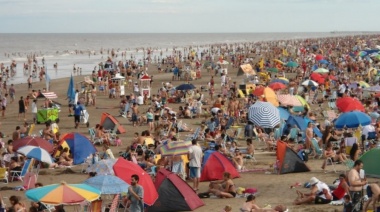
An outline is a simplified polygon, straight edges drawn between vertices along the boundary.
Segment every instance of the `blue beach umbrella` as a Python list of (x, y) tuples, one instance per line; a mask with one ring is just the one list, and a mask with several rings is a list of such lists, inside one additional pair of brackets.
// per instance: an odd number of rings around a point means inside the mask
[(129, 184), (128, 184), (118, 177), (111, 175), (100, 175), (98, 176), (92, 177), (83, 182), (83, 183), (98, 189), (99, 191), (100, 189), (101, 194), (120, 194), (120, 193), (128, 191)]
[(302, 131), (306, 130), (307, 126), (307, 124), (304, 119), (300, 116), (298, 116), (290, 115), (286, 123), (292, 126), (295, 125)]
[(290, 114), (290, 112), (286, 109), (282, 107), (277, 107), (278, 111), (279, 109), (280, 115), (280, 119), (287, 120), (289, 118)]
[(320, 60), (319, 63), (323, 64), (327, 64), (326, 65), (330, 63), (326, 60)]
[(195, 86), (192, 84), (183, 84), (178, 86), (177, 85), (176, 90), (190, 90), (195, 89)]
[(335, 127), (339, 129), (346, 127), (349, 128), (356, 128), (360, 126), (365, 126), (370, 124), (371, 122), (371, 118), (366, 114), (362, 112), (358, 111), (350, 111), (352, 112), (347, 112), (342, 114), (336, 119), (335, 123)]
[(28, 145), (18, 149), (17, 152), (22, 154), (26, 156), (24, 157), (31, 158), (36, 159), (36, 160), (50, 164), (54, 163), (53, 162), (53, 160), (50, 154), (44, 149), (43, 148), (29, 145)]

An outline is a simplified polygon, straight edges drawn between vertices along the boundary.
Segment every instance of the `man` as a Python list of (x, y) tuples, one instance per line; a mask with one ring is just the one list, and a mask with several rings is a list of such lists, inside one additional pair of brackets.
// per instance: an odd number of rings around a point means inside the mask
[(21, 131), (20, 128), (21, 130), (20, 126), (16, 126), (16, 128), (14, 132), (12, 134), (12, 140), (15, 141), (21, 138), (20, 131)]
[(144, 191), (142, 186), (138, 185), (139, 180), (139, 176), (135, 174), (131, 176), (131, 185), (128, 189), (128, 201), (130, 202), (130, 206), (129, 211), (138, 212), (143, 212), (144, 210), (144, 203), (143, 201)]
[(77, 129), (80, 122), (80, 117), (82, 113), (83, 109), (82, 104), (81, 106), (80, 102), (77, 102), (76, 106), (75, 104), (73, 108), (74, 112), (74, 115), (75, 129)]
[(309, 183), (311, 187), (311, 189), (310, 193), (302, 193), (301, 191), (297, 190), (296, 191), (298, 196), (296, 200), (294, 202), (295, 205), (300, 205), (306, 203), (310, 203), (314, 202), (316, 204), (327, 204), (331, 202), (332, 200), (332, 195), (329, 188), (327, 184), (320, 181), (315, 177), (312, 177)]
[(314, 123), (310, 122), (309, 121), (308, 126), (306, 130), (305, 148), (308, 149), (310, 149), (312, 144), (313, 134), (313, 124)]
[(361, 179), (359, 174), (361, 169), (363, 168), (363, 162), (360, 160), (356, 160), (352, 169), (349, 171), (348, 176), (349, 191), (353, 205), (355, 205), (359, 203), (362, 196), (362, 192), (363, 188), (367, 183), (366, 179)]
[(25, 101), (23, 100), (23, 96), (21, 96), (19, 102), (18, 101), (19, 105), (19, 109), (18, 120), (20, 120), (20, 118), (23, 114), (24, 117), (24, 121), (25, 119), (25, 112), (26, 108), (25, 105)]
[(189, 153), (188, 157), (190, 161), (189, 164), (190, 174), (190, 178), (194, 179), (193, 180), (193, 187), (194, 191), (197, 191), (198, 189), (199, 184), (200, 172), (202, 157), (202, 149), (197, 144), (197, 142), (194, 138), (192, 141), (192, 146), (189, 147)]
[(132, 109), (132, 118), (131, 120), (134, 127), (138, 124), (138, 118), (139, 110), (137, 104), (138, 103), (133, 103), (133, 105), (131, 109)]
[(7, 104), (7, 100), (8, 94), (7, 92), (4, 97), (1, 99), (2, 113), (2, 117), (4, 118), (5, 117), (5, 113)]
[(244, 157), (249, 158), (251, 158), (253, 156), (254, 152), (254, 146), (251, 138), (248, 138), (246, 141), (247, 146), (246, 151)]

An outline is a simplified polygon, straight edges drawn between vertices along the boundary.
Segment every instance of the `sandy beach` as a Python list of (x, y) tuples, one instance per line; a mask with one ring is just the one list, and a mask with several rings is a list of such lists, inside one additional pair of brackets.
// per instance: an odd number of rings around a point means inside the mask
[[(338, 174), (333, 172), (325, 173), (320, 168), (322, 160), (318, 159), (312, 159), (307, 163), (311, 168), (311, 172), (279, 175), (262, 171), (242, 173), (240, 178), (234, 180), (237, 186), (246, 188), (250, 187), (257, 188), (259, 193), (257, 199), (257, 204), (263, 207), (268, 204), (272, 206), (280, 204), (286, 205), (292, 211), (342, 211), (342, 206), (320, 205), (311, 205), (293, 206), (292, 203), (296, 197), (295, 189), (291, 189), (290, 186), (298, 182), (303, 184), (309, 180), (313, 176), (317, 177), (327, 183), (331, 183), (338, 178)], [(51, 91), (56, 92), (59, 98), (56, 101), (62, 104), (61, 111), (59, 114), (60, 120), (59, 128), (61, 132), (79, 132), (89, 136), (88, 129), (84, 124), (81, 124), (78, 129), (74, 129), (74, 122), (73, 117), (68, 117), (68, 106), (66, 98), (66, 94), (69, 78), (63, 78), (51, 81)], [(78, 165), (72, 168), (75, 173), (66, 173), (66, 168), (48, 169), (42, 169), (37, 180), (45, 185), (59, 182), (63, 180), (69, 183), (81, 183), (87, 178), (87, 174), (80, 173), (81, 165)], [(9, 137), (3, 138), (6, 143), (17, 125), (22, 126), (23, 121), (17, 121), (18, 106), (16, 101), (8, 105), (6, 113), (6, 117), (1, 119), (1, 126), (0, 131), (5, 133)], [(209, 198), (211, 199), (203, 199), (205, 205), (195, 211), (221, 211), (225, 205), (231, 205), (234, 211), (238, 211), (240, 207), (245, 200), (244, 198), (222, 199)], [(148, 126), (133, 127), (131, 123), (126, 119), (122, 117), (116, 117), (120, 123), (124, 126), (127, 132), (120, 135), (122, 140), (122, 146), (116, 147), (110, 147), (116, 156), (121, 151), (125, 150), (127, 146), (131, 144), (131, 139), (136, 131), (140, 133), (148, 128)], [(263, 169), (269, 172), (274, 170), (269, 165), (275, 163), (275, 152), (267, 154), (262, 154), (259, 149), (255, 155), (257, 162), (253, 167), (255, 169)], [(7, 184), (0, 184), (2, 189), (1, 193), (5, 202), (9, 205), (7, 198), (14, 194), (22, 197), (24, 202), (29, 206), (29, 202), (25, 197), (23, 191), (17, 191), (9, 190), (13, 187), (21, 185), (23, 182), (18, 181)], [(160, 87), (162, 82), (166, 82), (171, 79), (172, 73), (157, 73), (156, 67), (150, 65), (148, 73), (154, 76), (154, 81), (152, 87), (153, 94)], [(88, 106), (87, 109), (90, 115), (90, 127), (94, 127), (100, 120), (100, 113), (105, 112), (118, 116), (118, 109), (106, 109), (108, 110), (97, 109), (93, 106)], [(114, 99), (110, 100), (107, 96), (98, 95), (97, 100), (97, 107), (110, 107), (119, 105), (119, 99)], [(27, 90), (27, 83), (15, 85), (17, 101), (21, 95), (26, 96)], [(210, 78), (206, 71), (203, 71), (202, 78), (191, 82), (195, 85), (198, 86), (207, 84)], [(186, 119), (185, 122), (193, 128), (197, 127), (196, 123), (199, 123), (201, 119)], [(33, 89), (41, 89), (45, 87), (45, 82), (33, 83)], [(230, 74), (234, 80), (235, 78), (237, 69), (229, 66)], [(202, 182), (200, 192), (207, 190), (208, 182)], [(44, 128), (43, 124), (35, 126), (34, 133), (38, 133), (39, 130)], [(82, 81), (84, 76), (76, 76), (74, 79), (75, 83)], [(343, 165), (336, 165), (337, 169), (342, 172), (347, 168)], [(184, 83), (184, 81), (171, 81), (174, 86)], [(263, 144), (255, 142), (255, 148), (264, 148)], [(169, 107), (176, 108), (184, 104), (169, 104)], [(239, 146), (245, 146), (245, 140), (238, 140)], [(31, 113), (27, 112), (27, 121), (31, 122)], [(149, 106), (143, 106), (140, 111), (145, 111)], [(73, 208), (66, 207), (66, 211), (73, 211)], [(217, 82), (215, 91), (220, 89)], [(181, 138), (189, 133), (181, 133)], [(307, 190), (301, 186), (300, 189), (306, 192)], [(98, 150), (101, 151), (101, 147), (97, 146)], [(43, 105), (41, 100), (38, 105)], [(333, 170), (329, 166), (327, 169)]]

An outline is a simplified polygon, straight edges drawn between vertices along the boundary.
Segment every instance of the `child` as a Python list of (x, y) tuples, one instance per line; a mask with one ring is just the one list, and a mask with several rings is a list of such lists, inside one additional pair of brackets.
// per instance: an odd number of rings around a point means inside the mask
[(353, 210), (353, 205), (351, 201), (351, 199), (349, 195), (345, 195), (344, 198), (344, 202), (343, 207), (344, 205), (343, 212), (352, 212)]
[(232, 211), (232, 207), (230, 205), (226, 205), (223, 210), (223, 212), (231, 212)]
[(121, 146), (122, 145), (121, 140), (118, 135), (117, 137), (116, 135), (115, 142), (116, 147), (117, 146)]

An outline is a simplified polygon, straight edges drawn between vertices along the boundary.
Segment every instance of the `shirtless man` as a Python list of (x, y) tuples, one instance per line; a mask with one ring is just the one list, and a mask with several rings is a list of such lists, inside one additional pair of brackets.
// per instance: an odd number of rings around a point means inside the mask
[(354, 164), (354, 167), (349, 171), (348, 176), (349, 188), (350, 194), (352, 201), (353, 205), (356, 205), (360, 201), (362, 194), (363, 186), (367, 184), (367, 180), (364, 178), (365, 179), (361, 179), (359, 174), (361, 169), (363, 168), (363, 162), (360, 160), (356, 160)]
[(235, 111), (235, 102), (232, 97), (229, 99), (228, 108), (228, 110), (229, 116), (234, 117)]
[(48, 141), (51, 140), (55, 140), (55, 135), (52, 131), (51, 129), (51, 125), (50, 123), (46, 123), (45, 126), (46, 126), (44, 130), (43, 128), (43, 138)]
[(167, 99), (168, 95), (166, 91), (163, 89), (162, 88), (160, 92), (161, 100), (161, 104), (164, 105), (166, 104)]
[(131, 109), (132, 109), (132, 122), (134, 127), (136, 127), (136, 126), (138, 123), (138, 117), (139, 111), (137, 103), (133, 103), (133, 105)]
[(235, 166), (235, 168), (239, 171), (241, 171), (243, 166), (243, 158), (242, 154), (239, 149), (235, 149), (235, 157), (233, 158), (233, 162)]
[(312, 144), (313, 132), (313, 124), (314, 123), (310, 122), (309, 121), (308, 126), (306, 130), (305, 148), (308, 149), (310, 149)]

